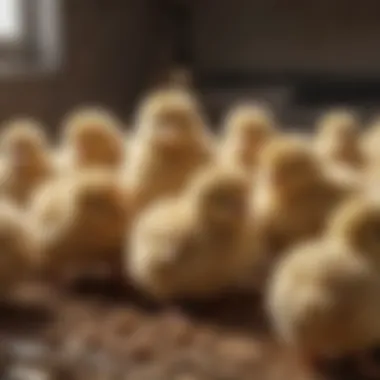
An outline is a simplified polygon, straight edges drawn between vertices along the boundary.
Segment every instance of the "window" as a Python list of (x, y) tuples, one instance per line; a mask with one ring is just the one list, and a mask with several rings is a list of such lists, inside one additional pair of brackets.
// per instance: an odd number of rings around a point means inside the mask
[(0, 0), (0, 75), (7, 74), (19, 74), (35, 72), (44, 72), (53, 70), (58, 66), (60, 55), (60, 30), (59, 19), (60, 15), (59, 0)]
[(13, 43), (20, 39), (22, 32), (22, 17), (21, 13), (20, 0), (2, 0), (0, 3), (0, 44), (6, 44)]

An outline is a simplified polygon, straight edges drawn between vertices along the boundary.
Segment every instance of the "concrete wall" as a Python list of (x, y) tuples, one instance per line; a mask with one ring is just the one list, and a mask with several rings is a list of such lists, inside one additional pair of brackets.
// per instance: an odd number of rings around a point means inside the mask
[(195, 10), (195, 60), (198, 67), (207, 71), (229, 71), (238, 70), (249, 73), (255, 70), (283, 71), (288, 70), (357, 74), (380, 75), (380, 50), (378, 46), (380, 35), (380, 24), (377, 19), (380, 12), (380, 2), (373, 0), (364, 0), (360, 2), (341, 0), (323, 0), (313, 1), (291, 0), (271, 0), (263, 1), (241, 0), (228, 1), (212, 0), (196, 1)]
[[(332, 106), (349, 106), (368, 116), (377, 112), (380, 104), (380, 50), (378, 46), (380, 38), (380, 24), (377, 16), (380, 12), (380, 3), (375, 0), (364, 0), (360, 3), (349, 0), (322, 0), (314, 1), (292, 0), (268, 0), (264, 1), (246, 0), (223, 1), (217, 0), (203, 0), (194, 3), (194, 44), (193, 48), (194, 68), (198, 75), (200, 85), (204, 90), (204, 99), (214, 120), (218, 121), (225, 108), (241, 99), (263, 99), (272, 105), (283, 120), (290, 125), (309, 125), (319, 112)], [(324, 102), (321, 88), (316, 88), (322, 79), (330, 86), (323, 89), (330, 99)], [(366, 84), (357, 85), (366, 78)]]
[[(98, 103), (108, 106), (128, 121), (136, 102), (147, 88), (170, 67), (174, 56), (173, 47), (173, 28), (167, 8), (168, 4), (180, 0), (60, 0), (62, 4), (62, 13), (64, 60), (59, 71), (52, 75), (15, 78), (0, 77), (0, 121), (16, 114), (28, 114), (42, 119), (54, 131), (65, 112), (77, 105)], [(364, 0), (360, 3), (343, 0), (322, 0), (314, 1), (292, 0), (267, 0), (263, 1), (245, 0), (189, 0), (188, 4), (194, 8), (193, 45), (189, 47), (194, 63), (194, 69), (208, 72), (229, 71), (248, 74), (258, 69), (281, 70), (288, 68), (300, 70), (321, 70), (380, 75), (380, 50), (377, 45), (380, 38), (380, 24), (377, 19), (380, 12), (380, 3), (375, 0)], [(238, 85), (225, 93), (216, 87), (203, 95), (211, 112), (215, 114), (241, 97), (263, 97), (283, 111), (293, 106), (292, 101), (293, 88), (282, 85), (266, 88), (264, 83), (258, 88), (248, 88), (241, 92)]]

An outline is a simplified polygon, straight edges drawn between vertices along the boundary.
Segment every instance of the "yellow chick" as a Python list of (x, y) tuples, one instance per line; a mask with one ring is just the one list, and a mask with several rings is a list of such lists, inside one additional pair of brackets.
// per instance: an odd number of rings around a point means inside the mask
[(334, 110), (323, 115), (317, 123), (316, 149), (321, 158), (329, 164), (343, 165), (355, 168), (361, 168), (364, 163), (364, 158), (361, 146), (360, 126), (358, 118), (353, 113), (343, 110)]
[(222, 140), (219, 154), (221, 162), (227, 165), (240, 166), (248, 171), (248, 173), (253, 173), (257, 167), (259, 155), (264, 146), (273, 139), (276, 133), (275, 121), (273, 115), (268, 111), (261, 107), (250, 105), (241, 105), (232, 109), (228, 114), (226, 118), (222, 135)]
[(42, 126), (37, 122), (31, 119), (16, 119), (6, 123), (0, 137), (0, 152), (1, 156), (0, 169), (0, 193), (22, 206), (26, 205), (29, 201), (33, 191), (54, 175), (55, 171), (49, 150), (47, 139)]
[(38, 235), (38, 231), (28, 217), (25, 211), (18, 208), (15, 204), (2, 200), (0, 203), (0, 287), (0, 292), (3, 296), (9, 291), (21, 284), (29, 280), (34, 279), (39, 270), (41, 261), (41, 246)]
[(380, 161), (380, 152), (379, 148), (380, 138), (380, 119), (376, 119), (363, 134), (361, 141), (361, 145), (364, 157), (367, 165), (371, 167), (375, 166), (379, 167)]
[(137, 125), (130, 165), (126, 175), (126, 182), (133, 192), (135, 197), (136, 209), (141, 210), (154, 201), (161, 198), (178, 194), (186, 185), (195, 172), (211, 159), (210, 146), (211, 140), (194, 98), (187, 92), (177, 89), (157, 91), (151, 94), (145, 99), (138, 112)]
[(114, 275), (119, 275), (121, 271), (121, 253), (125, 235), (128, 230), (130, 219), (130, 204), (128, 195), (115, 174), (106, 170), (94, 169), (89, 169), (71, 177), (58, 179), (48, 184), (36, 193), (32, 203), (31, 212), (32, 218), (41, 231), (45, 254), (45, 272), (47, 276), (58, 281), (65, 281), (71, 276), (92, 273), (99, 269), (107, 271)]
[(63, 145), (60, 158), (63, 170), (78, 170), (95, 168), (116, 170), (121, 168), (125, 163), (126, 156), (125, 145), (125, 136), (123, 135), (121, 122), (115, 116), (104, 109), (94, 107), (81, 109), (68, 115), (63, 124), (63, 134), (62, 139)]
[[(322, 241), (315, 241), (296, 247), (282, 259), (277, 267), (271, 280), (267, 295), (267, 302), (269, 314), (278, 337), (305, 361), (313, 371), (332, 379), (371, 379), (379, 378), (369, 376), (370, 366), (365, 364), (365, 358), (370, 365), (372, 349), (378, 347), (380, 339), (380, 279), (367, 262), (349, 251), (342, 250), (341, 246), (328, 244)], [(350, 370), (347, 372), (348, 362)]]
[(249, 209), (248, 205), (249, 185), (244, 175), (240, 172), (218, 168), (208, 168), (201, 171), (194, 179), (189, 187), (181, 197), (162, 200), (146, 210), (139, 218), (132, 231), (131, 242), (125, 261), (128, 272), (132, 280), (143, 289), (161, 301), (167, 301), (185, 298), (205, 298), (214, 296), (232, 287), (250, 260), (248, 246), (249, 226)]
[(253, 204), (256, 209), (257, 221), (262, 237), (266, 242), (271, 255), (275, 256), (283, 250), (293, 244), (298, 243), (321, 234), (332, 211), (352, 189), (348, 186), (344, 186), (339, 182), (332, 181), (325, 173), (321, 164), (309, 145), (303, 139), (284, 137), (273, 142), (264, 150), (261, 157), (260, 172), (258, 176)]
[(340, 206), (333, 214), (327, 228), (326, 234), (331, 240), (342, 244), (354, 250), (365, 257), (369, 259), (371, 263), (380, 269), (380, 200), (364, 193), (349, 199)]

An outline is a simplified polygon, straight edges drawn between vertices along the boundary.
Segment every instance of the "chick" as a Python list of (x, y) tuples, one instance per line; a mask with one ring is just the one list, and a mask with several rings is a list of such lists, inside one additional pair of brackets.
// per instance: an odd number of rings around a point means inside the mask
[(350, 192), (351, 188), (332, 181), (325, 173), (322, 166), (316, 156), (305, 141), (297, 138), (284, 137), (273, 142), (264, 150), (261, 159), (261, 167), (256, 186), (256, 195), (252, 201), (256, 209), (257, 221), (262, 238), (266, 241), (269, 251), (275, 256), (290, 245), (309, 239), (322, 233), (330, 214), (335, 206)]
[(331, 240), (342, 244), (354, 250), (370, 260), (371, 263), (380, 269), (380, 200), (367, 195), (363, 193), (355, 197), (349, 199), (345, 202), (334, 212), (329, 223), (326, 233)]
[(380, 162), (379, 144), (380, 140), (380, 119), (376, 119), (369, 127), (362, 136), (361, 141), (362, 150), (365, 157), (366, 163), (369, 166), (378, 165)]
[(35, 121), (30, 119), (18, 119), (6, 123), (0, 137), (0, 152), (1, 156), (0, 169), (0, 193), (21, 205), (27, 205), (33, 191), (41, 185), (54, 174), (54, 169), (49, 150), (48, 142), (41, 125)]
[(267, 295), (268, 310), (275, 330), (279, 337), (316, 371), (330, 379), (374, 379), (379, 377), (369, 377), (370, 364), (372, 354), (380, 344), (380, 278), (367, 263), (349, 251), (342, 250), (338, 245), (332, 245), (322, 241), (314, 241), (293, 249), (279, 263), (271, 280)]
[(379, 148), (380, 138), (380, 120), (376, 120), (364, 134), (363, 134), (361, 143), (366, 165), (363, 171), (363, 183), (368, 187), (372, 187), (375, 191), (379, 187), (380, 181), (380, 152)]
[(125, 234), (129, 225), (129, 203), (128, 194), (113, 173), (105, 170), (95, 169), (91, 169), (69, 177), (62, 177), (48, 184), (35, 195), (31, 208), (31, 214), (36, 224), (42, 232), (42, 242), (44, 246), (45, 262), (45, 273), (52, 279), (63, 282), (76, 275), (89, 274), (95, 273), (98, 269), (107, 271), (111, 274), (118, 275), (120, 270), (121, 251)]
[(126, 174), (126, 182), (136, 197), (135, 202), (137, 209), (141, 210), (152, 202), (162, 197), (174, 195), (181, 191), (195, 172), (211, 159), (211, 139), (206, 129), (194, 98), (187, 92), (176, 89), (156, 91), (149, 95), (143, 103), (138, 113), (137, 126), (134, 142), (134, 150), (131, 154), (131, 160), (129, 168)]
[(64, 122), (63, 127), (63, 144), (61, 162), (64, 170), (76, 170), (96, 168), (119, 169), (123, 165), (126, 158), (125, 153), (125, 139), (122, 132), (121, 124), (114, 115), (103, 109), (97, 108), (85, 108), (70, 114)]
[(240, 105), (230, 111), (225, 121), (220, 152), (220, 158), (223, 163), (229, 165), (240, 166), (247, 170), (248, 173), (252, 173), (257, 167), (259, 154), (262, 149), (275, 135), (275, 122), (272, 114), (263, 108), (250, 105)]
[(360, 128), (359, 121), (353, 113), (343, 110), (334, 110), (322, 116), (317, 125), (316, 147), (317, 151), (321, 156), (323, 160), (329, 164), (342, 165), (360, 169), (364, 163), (364, 158), (361, 146), (360, 135)]
[(367, 170), (358, 170), (348, 166), (340, 165), (322, 165), (326, 176), (332, 181), (343, 186), (349, 187), (356, 190), (358, 192), (362, 191), (369, 187), (372, 183)]
[(2, 200), (0, 204), (0, 294), (4, 295), (20, 284), (31, 279), (38, 273), (41, 257), (41, 248), (38, 236), (38, 232), (28, 218), (25, 212), (12, 203)]
[(197, 298), (210, 297), (228, 289), (244, 269), (250, 259), (247, 245), (249, 218), (248, 198), (249, 192), (249, 185), (243, 173), (217, 168), (207, 168), (198, 173), (189, 187), (180, 197), (161, 200), (141, 214), (132, 232), (130, 249), (126, 254), (126, 266), (131, 278), (136, 284), (161, 301), (166, 301), (184, 298)]

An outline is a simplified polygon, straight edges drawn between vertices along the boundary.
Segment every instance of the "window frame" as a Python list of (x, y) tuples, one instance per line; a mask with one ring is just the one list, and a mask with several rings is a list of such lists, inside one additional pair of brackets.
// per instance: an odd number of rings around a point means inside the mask
[[(61, 43), (60, 0), (21, 0), (21, 16), (23, 24), (22, 36), (20, 40), (12, 41), (0, 41), (0, 77), (41, 74), (55, 72), (58, 66)], [(54, 25), (54, 27), (49, 36), (43, 34), (42, 29), (47, 21)], [(51, 49), (46, 48), (46, 38), (53, 38), (56, 46)], [(54, 19), (48, 20), (49, 16)]]

